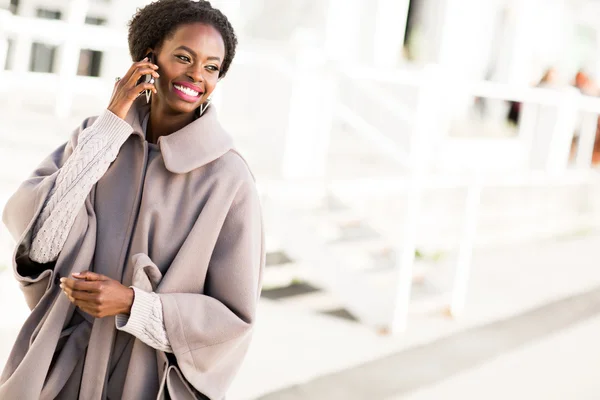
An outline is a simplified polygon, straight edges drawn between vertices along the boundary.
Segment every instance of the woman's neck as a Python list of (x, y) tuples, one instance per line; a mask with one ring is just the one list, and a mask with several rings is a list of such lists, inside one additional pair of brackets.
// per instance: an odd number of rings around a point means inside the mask
[(146, 131), (146, 138), (148, 142), (156, 144), (161, 136), (167, 136), (181, 129), (190, 123), (195, 119), (194, 113), (188, 114), (174, 114), (162, 111), (160, 106), (156, 106), (152, 105)]

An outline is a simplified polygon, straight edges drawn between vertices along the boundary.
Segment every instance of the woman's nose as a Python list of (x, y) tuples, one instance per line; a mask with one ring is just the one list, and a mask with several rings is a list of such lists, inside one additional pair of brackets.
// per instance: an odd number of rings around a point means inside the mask
[(188, 76), (196, 83), (204, 82), (203, 71), (201, 67), (192, 67), (188, 72)]

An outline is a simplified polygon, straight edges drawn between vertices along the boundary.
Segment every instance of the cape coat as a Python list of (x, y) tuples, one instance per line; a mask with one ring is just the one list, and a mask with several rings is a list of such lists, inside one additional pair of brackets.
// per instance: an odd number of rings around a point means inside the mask
[[(203, 116), (175, 133), (160, 138), (157, 145), (147, 143), (140, 124), (150, 109), (141, 101), (136, 101), (126, 119), (132, 131), (112, 165), (93, 188), (78, 214), (62, 251), (54, 263), (39, 265), (28, 258), (32, 228), (54, 183), (59, 169), (76, 147), (81, 133), (94, 122), (107, 131), (112, 128), (103, 116), (87, 118), (66, 143), (53, 152), (19, 188), (6, 205), (2, 218), (17, 243), (13, 259), (14, 274), (32, 311), (19, 333), (0, 380), (0, 398), (5, 399), (160, 399), (223, 398), (247, 351), (254, 323), (264, 261), (264, 236), (259, 199), (252, 174), (244, 161), (233, 148), (232, 139), (219, 124), (214, 107), (209, 107)], [(161, 298), (166, 331), (174, 353), (166, 354), (150, 347), (127, 333), (116, 330), (114, 316), (96, 319), (73, 306), (59, 288), (59, 278), (88, 269), (120, 281), (127, 286), (135, 284), (150, 286)]]

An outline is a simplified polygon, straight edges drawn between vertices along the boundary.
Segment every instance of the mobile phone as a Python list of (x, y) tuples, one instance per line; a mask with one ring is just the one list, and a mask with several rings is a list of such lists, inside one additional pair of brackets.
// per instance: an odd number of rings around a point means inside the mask
[[(142, 76), (138, 81), (136, 85), (138, 85), (144, 82), (150, 83), (154, 84), (154, 78), (151, 74), (147, 74), (147, 75)], [(147, 57), (149, 62), (155, 64), (155, 57), (153, 53), (149, 52), (150, 53), (146, 54), (145, 58)], [(147, 103), (149, 103), (151, 95), (151, 90), (145, 90), (140, 93), (140, 95), (144, 93), (145, 94)]]

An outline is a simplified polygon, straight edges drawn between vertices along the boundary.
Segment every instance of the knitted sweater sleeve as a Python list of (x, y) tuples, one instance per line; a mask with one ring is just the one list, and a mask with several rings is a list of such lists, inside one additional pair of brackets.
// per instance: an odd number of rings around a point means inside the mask
[(45, 263), (55, 261), (62, 250), (77, 214), (83, 205), (92, 188), (104, 174), (115, 159), (122, 145), (132, 132), (132, 126), (106, 109), (90, 127), (86, 128), (80, 135), (77, 147), (59, 171), (56, 181), (34, 226), (30, 257), (34, 262)]
[(130, 315), (119, 314), (115, 318), (116, 328), (122, 331), (128, 332), (149, 346), (160, 351), (172, 353), (172, 348), (165, 329), (163, 317), (163, 310), (162, 303), (159, 296), (153, 292), (146, 292), (136, 287), (132, 287), (135, 293), (132, 307)]

